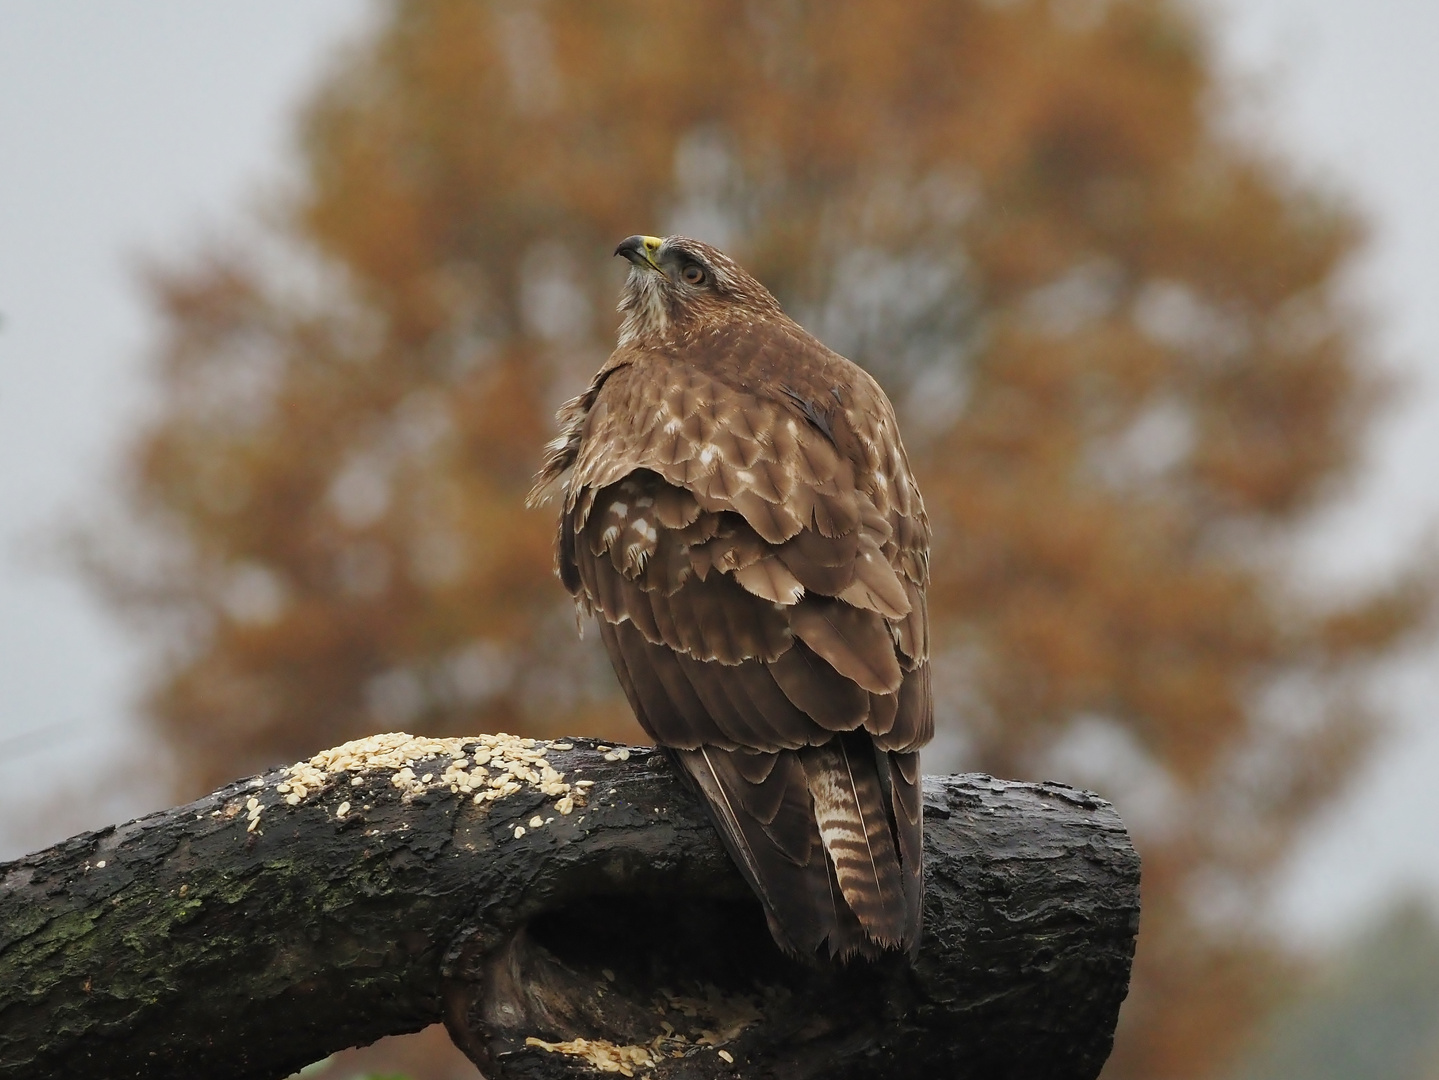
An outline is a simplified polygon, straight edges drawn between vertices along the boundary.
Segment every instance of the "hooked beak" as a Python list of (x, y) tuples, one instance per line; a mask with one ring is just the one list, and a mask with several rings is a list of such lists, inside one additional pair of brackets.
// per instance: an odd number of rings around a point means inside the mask
[(614, 254), (625, 258), (635, 266), (647, 269), (660, 270), (655, 257), (663, 242), (662, 238), (642, 235), (634, 235), (627, 238), (616, 247)]

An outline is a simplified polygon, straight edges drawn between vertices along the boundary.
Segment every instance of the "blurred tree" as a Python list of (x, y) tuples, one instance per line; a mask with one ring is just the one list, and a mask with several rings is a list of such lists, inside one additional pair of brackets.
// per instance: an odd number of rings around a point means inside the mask
[(1432, 1080), (1439, 1075), (1439, 930), (1433, 914), (1418, 898), (1409, 898), (1384, 913), (1364, 933), (1305, 980), (1302, 992), (1275, 1013), (1233, 1076), (1231, 1080)]
[(1158, 0), (850, 0), (676, 4), (583, 0), (395, 0), (374, 34), (333, 69), (303, 122), (301, 185), (267, 244), (212, 248), (153, 277), (166, 328), (159, 370), (160, 406), (133, 448), (128, 506), (149, 556), (110, 540), (90, 567), (124, 612), (158, 617), (164, 649), (148, 708), (183, 765), (185, 792), (382, 727), (455, 734), (483, 728), (639, 737), (595, 642), (577, 642), (570, 607), (550, 575), (551, 516), (520, 507), (555, 405), (579, 389), (610, 346), (622, 267), (606, 256), (632, 232), (686, 231), (733, 251), (821, 338), (874, 371), (896, 400), (936, 527), (933, 598), (941, 733), (928, 765), (1069, 778), (1112, 795), (1130, 820), (1145, 858), (1145, 923), (1134, 989), (1108, 1076), (1185, 1078), (1212, 1072), (1256, 1011), (1271, 958), (1247, 919), (1267, 870), (1356, 755), (1372, 725), (1353, 688), (1360, 666), (1389, 650), (1429, 603), (1419, 588), (1362, 596), (1340, 611), (1300, 602), (1283, 572), (1296, 528), (1351, 467), (1378, 393), (1355, 315), (1335, 296), (1335, 281), (1361, 234), (1352, 214), (1213, 122), (1221, 101), (1206, 37), (1187, 6)]

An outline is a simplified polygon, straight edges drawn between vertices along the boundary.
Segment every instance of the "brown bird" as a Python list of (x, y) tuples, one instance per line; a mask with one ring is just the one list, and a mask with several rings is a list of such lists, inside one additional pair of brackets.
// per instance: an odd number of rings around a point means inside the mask
[(690, 238), (632, 236), (615, 249), (632, 264), (619, 307), (623, 317), (618, 346), (583, 393), (559, 410), (561, 433), (549, 446), (530, 503), (563, 497), (556, 556), (558, 575), (584, 614), (595, 614), (612, 664), (640, 724), (697, 785), (730, 853), (762, 902), (773, 938), (784, 950), (810, 960), (915, 950), (920, 935), (922, 838), (919, 750), (933, 734), (926, 601), (930, 530), (889, 401), (874, 378), (799, 327), (760, 283), (715, 248)]

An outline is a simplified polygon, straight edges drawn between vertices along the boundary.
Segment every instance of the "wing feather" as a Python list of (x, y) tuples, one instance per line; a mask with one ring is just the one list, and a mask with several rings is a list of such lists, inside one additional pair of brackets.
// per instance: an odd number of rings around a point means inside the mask
[(767, 666), (781, 692), (803, 713), (820, 722), (827, 731), (846, 731), (863, 725), (869, 714), (868, 694), (858, 685), (842, 677), (826, 662), (800, 641)]
[(843, 676), (865, 690), (880, 694), (892, 693), (899, 688), (903, 677), (891, 635), (883, 619), (876, 613), (859, 609), (838, 601), (810, 596), (791, 608), (790, 625), (794, 635)]
[(886, 750), (911, 751), (919, 749), (933, 737), (933, 713), (929, 663), (925, 662), (906, 674), (897, 695), (897, 710), (889, 730), (883, 733), (875, 732), (875, 745)]
[(814, 724), (804, 717), (796, 727), (777, 730), (766, 723), (766, 718), (752, 709), (743, 688), (733, 676), (737, 668), (699, 661), (680, 654), (679, 663), (696, 694), (710, 710), (711, 718), (724, 737), (727, 745), (771, 752), (804, 744), (813, 733)]
[(783, 606), (792, 605), (804, 597), (805, 588), (778, 558), (772, 555), (766, 555), (757, 561), (735, 571), (735, 579), (744, 589), (758, 597)]

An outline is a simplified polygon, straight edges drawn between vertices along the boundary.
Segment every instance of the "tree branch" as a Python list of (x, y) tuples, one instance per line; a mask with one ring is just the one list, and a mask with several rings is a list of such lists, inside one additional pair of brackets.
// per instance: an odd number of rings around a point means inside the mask
[(576, 739), (547, 756), (566, 781), (592, 780), (587, 803), (566, 814), (562, 796), (527, 783), (484, 805), (446, 781), (448, 756), (415, 763), (413, 779), (367, 765), (285, 793), (294, 776), (281, 770), (232, 784), (195, 803), (79, 837), (0, 867), (0, 1078), (60, 1076), (273, 1080), (339, 1049), (446, 1020), (453, 1037), (492, 1079), (573, 1077), (596, 1067), (662, 1077), (1095, 1077), (1107, 1056), (1127, 982), (1138, 916), (1138, 859), (1110, 805), (1064, 786), (1011, 783), (970, 775), (926, 780), (926, 926), (919, 959), (820, 972), (782, 958), (697, 800), (657, 753), (634, 747), (627, 762)]

